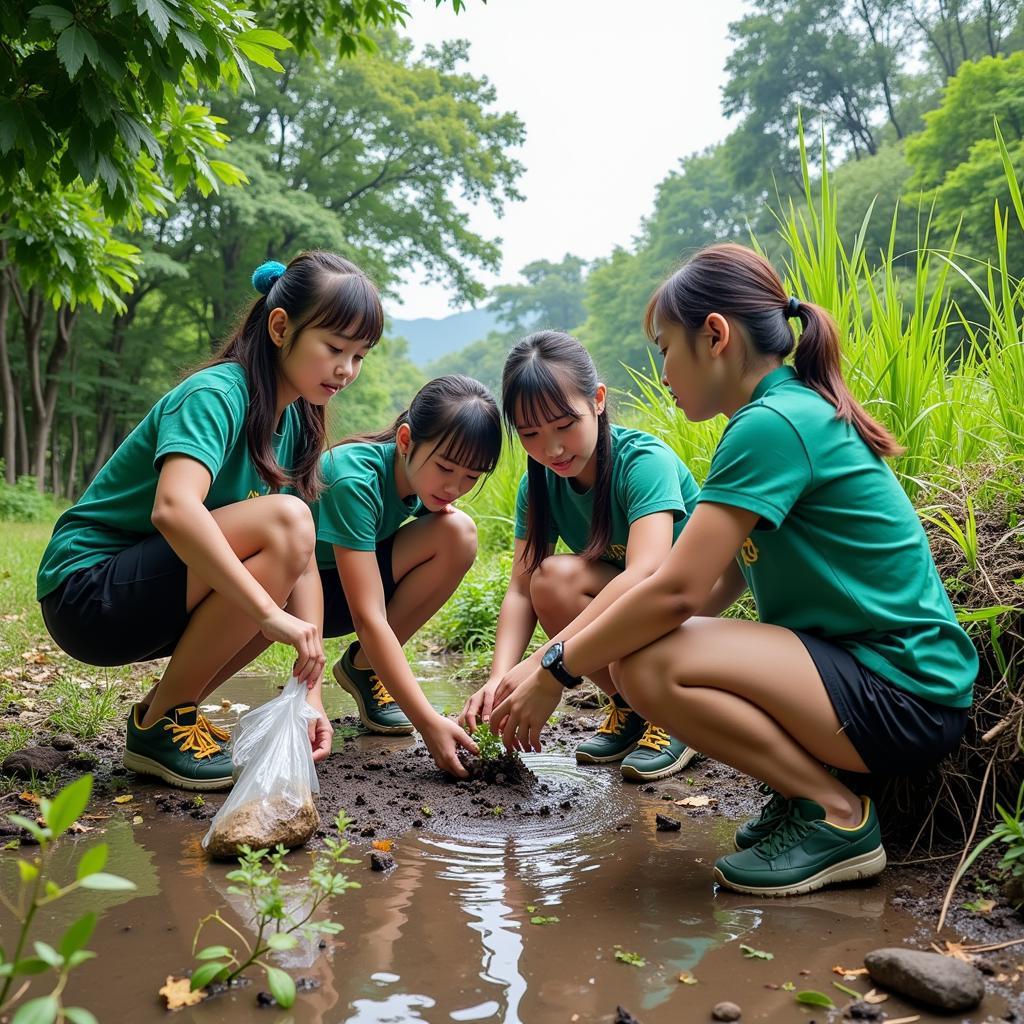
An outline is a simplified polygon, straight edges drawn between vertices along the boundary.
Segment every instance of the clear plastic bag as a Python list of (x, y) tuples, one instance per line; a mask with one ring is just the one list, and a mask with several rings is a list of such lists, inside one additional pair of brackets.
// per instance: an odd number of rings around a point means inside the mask
[(304, 844), (320, 825), (320, 819), (312, 797), (320, 791), (308, 733), (308, 724), (318, 716), (306, 701), (307, 688), (292, 677), (278, 697), (242, 715), (234, 733), (231, 750), (236, 783), (213, 820), (201, 844), (213, 857), (237, 857), (239, 847), (272, 848), (280, 843), (290, 848)]

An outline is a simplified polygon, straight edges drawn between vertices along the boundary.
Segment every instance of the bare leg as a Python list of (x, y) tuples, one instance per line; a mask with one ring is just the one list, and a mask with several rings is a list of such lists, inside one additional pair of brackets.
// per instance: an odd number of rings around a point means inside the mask
[[(387, 607), (387, 619), (400, 644), (405, 644), (449, 599), (473, 563), (477, 547), (476, 528), (471, 518), (461, 511), (423, 517), (399, 529), (394, 542), (392, 571), (398, 586)], [(354, 666), (364, 670), (370, 667), (361, 647), (354, 658)]]
[[(185, 604), (192, 615), (159, 683), (148, 696), (149, 705), (141, 725), (148, 728), (169, 708), (201, 697), (228, 666), (237, 671), (237, 656), (257, 635), (256, 624), (241, 613), (234, 604), (212, 590), (196, 571), (189, 567)], [(298, 581), (308, 570), (315, 542), (313, 524), (307, 507), (297, 498), (286, 495), (267, 495), (214, 510), (212, 514), (240, 560), (276, 602), (284, 606)]]
[(822, 763), (857, 772), (867, 772), (866, 766), (845, 734), (815, 666), (801, 641), (790, 630), (766, 624), (726, 619), (694, 618), (658, 641), (622, 660), (618, 682), (630, 705), (700, 751), (770, 785), (784, 796), (809, 798), (824, 806), (828, 822), (846, 827), (859, 824), (862, 814), (860, 799), (825, 769)]
[[(576, 618), (620, 571), (605, 562), (592, 562), (575, 555), (552, 555), (544, 560), (531, 577), (530, 596), (541, 625), (549, 637), (557, 634)], [(609, 668), (591, 674), (590, 678), (609, 696), (615, 695), (617, 689)]]

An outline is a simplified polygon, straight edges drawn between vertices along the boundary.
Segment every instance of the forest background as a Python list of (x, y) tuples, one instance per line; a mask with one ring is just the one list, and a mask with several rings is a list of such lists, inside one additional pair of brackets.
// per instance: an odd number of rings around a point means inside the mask
[[(908, 448), (893, 466), (920, 511), (948, 587), (984, 658), (975, 738), (944, 787), (953, 816), (971, 816), (983, 763), (1018, 764), (1024, 708), (1020, 697), (1024, 411), (1024, 209), (1018, 181), (1024, 164), (1024, 3), (1005, 0), (754, 0), (733, 27), (722, 105), (735, 126), (724, 142), (685, 157), (666, 176), (637, 235), (594, 263), (570, 255), (522, 267), (521, 281), (485, 291), (477, 278), (500, 264), (500, 245), (469, 229), (466, 202), (502, 208), (519, 199), (517, 148), (527, 128), (485, 78), (467, 71), (468, 45), (457, 40), (416, 52), (401, 32), (407, 8), (398, 0), (265, 0), (247, 5), (150, 0), (64, 3), (9, 3), (0, 12), (0, 384), (2, 407), (0, 518), (51, 522), (59, 505), (75, 499), (150, 405), (221, 340), (252, 295), (247, 276), (258, 263), (316, 246), (339, 250), (361, 264), (392, 299), (403, 274), (415, 268), (448, 285), (455, 300), (481, 304), (499, 320), (499, 330), (425, 367), (415, 365), (405, 340), (390, 331), (353, 386), (331, 405), (332, 436), (386, 424), (429, 376), (458, 370), (497, 387), (505, 352), (520, 335), (542, 326), (570, 330), (587, 345), (617, 397), (615, 416), (664, 436), (701, 479), (723, 424), (686, 425), (661, 390), (639, 322), (649, 293), (681, 257), (712, 240), (754, 241), (775, 262), (796, 294), (832, 309), (843, 333), (853, 390)], [(512, 446), (497, 473), (466, 502), (480, 529), (482, 558), (434, 626), (438, 643), (469, 654), (468, 665), (484, 669), (507, 567), (512, 499), (523, 461)], [(1018, 774), (1007, 769), (1002, 796)]]

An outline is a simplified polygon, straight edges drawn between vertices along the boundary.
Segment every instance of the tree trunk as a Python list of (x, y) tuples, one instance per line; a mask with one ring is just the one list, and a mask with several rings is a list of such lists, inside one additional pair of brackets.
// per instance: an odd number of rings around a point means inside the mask
[(69, 456), (65, 492), (66, 497), (71, 501), (75, 501), (78, 495), (77, 478), (77, 469), (80, 445), (80, 433), (77, 413), (72, 413), (70, 419), (70, 452)]
[(26, 475), (29, 471), (30, 463), (29, 458), (27, 420), (23, 397), (22, 387), (16, 377), (15, 382), (15, 407), (18, 445), (18, 461), (17, 476)]
[[(3, 439), (2, 456), (5, 467), (5, 479), (8, 484), (15, 484), (17, 475), (16, 454), (17, 418), (14, 380), (11, 372), (7, 332), (10, 303), (10, 285), (7, 271), (0, 271), (0, 384), (3, 396)], [(7, 241), (0, 241), (0, 264), (6, 260), (7, 250)]]
[(41, 402), (36, 410), (35, 433), (35, 465), (34, 470), (40, 490), (43, 490), (46, 470), (46, 460), (60, 386), (58, 375), (70, 349), (72, 332), (79, 313), (73, 312), (63, 303), (57, 311), (54, 343), (47, 361), (45, 376), (45, 389), (41, 394)]
[(55, 420), (51, 433), (50, 448), (51, 490), (55, 498), (61, 498), (63, 485), (62, 458), (61, 460), (59, 431)]

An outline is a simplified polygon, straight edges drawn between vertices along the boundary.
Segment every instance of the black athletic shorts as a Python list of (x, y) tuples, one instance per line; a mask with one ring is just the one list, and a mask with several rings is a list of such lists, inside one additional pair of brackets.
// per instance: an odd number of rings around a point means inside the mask
[(794, 631), (808, 651), (818, 670), (844, 731), (870, 771), (879, 774), (910, 774), (929, 767), (956, 748), (966, 728), (969, 709), (943, 706), (902, 690), (861, 665), (848, 651), (838, 645), (799, 631)]
[[(325, 638), (342, 636), (355, 632), (352, 618), (336, 568), (326, 569), (320, 568), (320, 574), (324, 597), (324, 630), (323, 634)], [(397, 588), (393, 573), (393, 549), (396, 533), (379, 542), (376, 548), (376, 557), (385, 596), (385, 603), (389, 603)]]
[(123, 665), (172, 655), (190, 618), (186, 609), (187, 567), (158, 532), (98, 564), (75, 571), (59, 587), (41, 599), (41, 611), (47, 629), (58, 646), (77, 661), (98, 666)]

